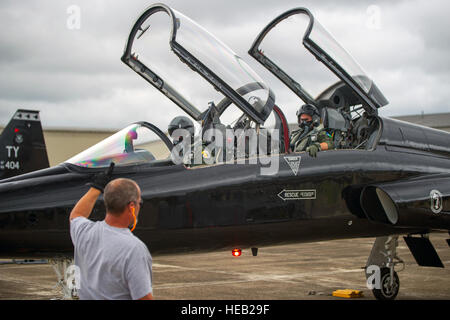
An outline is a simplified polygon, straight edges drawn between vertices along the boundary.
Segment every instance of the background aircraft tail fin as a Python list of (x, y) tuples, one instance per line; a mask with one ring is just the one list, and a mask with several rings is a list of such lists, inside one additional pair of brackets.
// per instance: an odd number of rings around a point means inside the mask
[(18, 109), (0, 136), (0, 179), (4, 179), (10, 177), (49, 167), (49, 162), (39, 114), (39, 111)]

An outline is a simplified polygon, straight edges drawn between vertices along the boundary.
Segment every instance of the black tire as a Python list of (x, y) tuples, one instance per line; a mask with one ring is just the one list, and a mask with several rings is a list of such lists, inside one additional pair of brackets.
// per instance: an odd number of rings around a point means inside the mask
[(381, 277), (380, 281), (381, 287), (380, 289), (372, 289), (373, 294), (377, 300), (394, 300), (399, 292), (400, 287), (400, 283), (399, 278), (395, 270), (393, 274), (394, 279), (392, 287), (390, 285), (390, 268), (381, 268), (380, 273), (380, 277)]

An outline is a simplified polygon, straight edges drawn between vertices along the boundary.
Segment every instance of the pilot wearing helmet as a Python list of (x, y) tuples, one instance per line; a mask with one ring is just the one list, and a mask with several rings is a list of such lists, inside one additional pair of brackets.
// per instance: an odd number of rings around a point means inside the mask
[[(193, 122), (188, 118), (185, 116), (176, 116), (170, 123), (168, 127), (168, 133), (171, 138), (172, 136), (174, 146), (183, 141), (184, 138), (188, 138), (188, 134), (192, 139), (194, 136), (195, 130)], [(176, 135), (176, 133), (173, 133), (178, 129), (182, 129), (187, 131), (180, 131), (181, 135)]]
[(332, 149), (334, 145), (330, 134), (326, 130), (320, 122), (320, 115), (318, 109), (314, 106), (310, 104), (306, 104), (301, 106), (297, 113), (298, 122), (300, 129), (293, 131), (290, 137), (290, 145), (291, 151), (296, 152), (307, 151), (311, 157), (317, 157), (317, 152)]
[[(186, 164), (190, 162), (192, 157), (191, 150), (186, 148), (191, 148), (191, 146), (194, 141), (195, 128), (193, 123), (190, 119), (185, 116), (176, 116), (170, 123), (168, 127), (168, 134), (172, 139), (174, 147), (178, 145), (177, 149), (178, 151), (178, 155), (183, 161)], [(191, 140), (187, 143), (185, 142), (183, 147), (182, 143), (184, 139), (185, 140)]]

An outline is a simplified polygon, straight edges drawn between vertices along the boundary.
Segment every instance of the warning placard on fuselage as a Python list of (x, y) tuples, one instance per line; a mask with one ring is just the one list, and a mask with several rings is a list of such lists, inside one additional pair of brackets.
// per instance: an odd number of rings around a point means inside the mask
[(282, 190), (278, 195), (281, 199), (285, 201), (288, 200), (301, 200), (316, 199), (316, 192), (315, 188), (310, 190)]

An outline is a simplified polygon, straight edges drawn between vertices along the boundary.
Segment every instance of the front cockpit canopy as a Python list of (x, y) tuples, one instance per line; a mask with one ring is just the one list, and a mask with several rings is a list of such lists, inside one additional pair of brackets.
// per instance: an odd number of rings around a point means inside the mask
[[(199, 105), (193, 101), (192, 94), (201, 84), (196, 77), (191, 75), (192, 80), (181, 84), (177, 82), (180, 75), (169, 70), (174, 66), (164, 66), (160, 69), (154, 68), (157, 59), (161, 57), (169, 60), (170, 51), (163, 54), (153, 54), (153, 58), (148, 58), (158, 48), (150, 43), (151, 38), (160, 37), (161, 31), (157, 29), (159, 25), (158, 20), (162, 14), (169, 17), (169, 23), (165, 22), (165, 31), (170, 30), (169, 39), (170, 50), (183, 62), (199, 75), (206, 80), (209, 86), (221, 94), (214, 103), (219, 104), (223, 99), (228, 99), (256, 123), (263, 124), (270, 114), (274, 104), (274, 94), (256, 73), (237, 55), (227, 46), (202, 27), (181, 13), (163, 4), (155, 4), (148, 8), (138, 19), (131, 30), (122, 59), (126, 64), (175, 103), (195, 120), (201, 120), (208, 110), (208, 104)], [(251, 91), (244, 89), (251, 87)]]
[[(377, 109), (389, 103), (372, 80), (354, 59), (313, 16), (307, 8), (295, 8), (282, 14), (269, 23), (258, 36), (249, 51), (250, 54), (283, 82), (298, 96), (306, 103), (312, 103), (321, 108), (321, 101), (328, 107), (339, 108), (360, 105), (369, 113), (376, 113)], [(312, 72), (313, 66), (316, 59), (322, 62), (325, 67), (333, 72), (323, 72), (323, 68), (316, 69)], [(301, 43), (312, 54), (314, 58), (309, 55), (305, 57), (301, 56), (302, 48), (295, 48)], [(305, 87), (298, 82), (309, 82)], [(327, 77), (329, 82), (324, 85), (323, 80)], [(278, 65), (283, 62), (284, 70)], [(308, 74), (309, 79), (305, 79), (305, 74)], [(301, 41), (297, 38), (302, 35)], [(319, 76), (317, 71), (323, 74)]]

